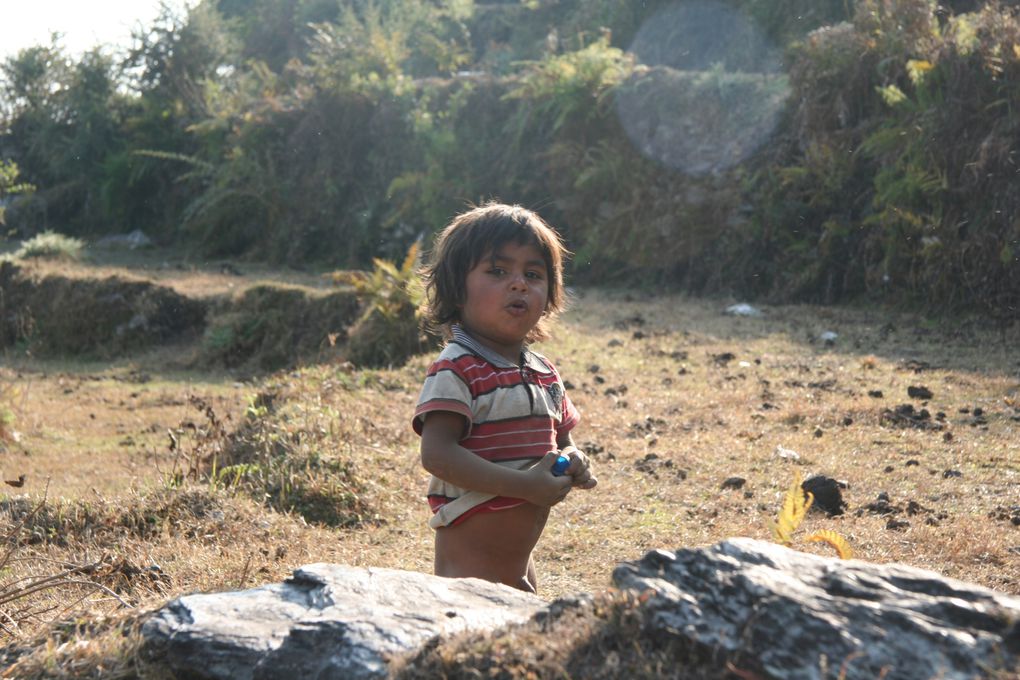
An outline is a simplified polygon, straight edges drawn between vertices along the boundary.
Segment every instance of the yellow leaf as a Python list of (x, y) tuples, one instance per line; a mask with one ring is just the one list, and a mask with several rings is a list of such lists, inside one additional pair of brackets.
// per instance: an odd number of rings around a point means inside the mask
[(923, 79), (925, 74), (934, 68), (933, 64), (926, 60), (916, 60), (912, 59), (907, 61), (906, 68), (911, 81), (915, 85), (919, 84)]
[(787, 492), (780, 512), (775, 523), (770, 523), (773, 535), (775, 541), (784, 545), (790, 545), (793, 533), (802, 522), (813, 501), (813, 495), (809, 493), (805, 494), (801, 486), (801, 477), (799, 471), (795, 473), (794, 480)]
[(401, 273), (406, 275), (412, 273), (415, 267), (417, 260), (420, 243), (420, 241), (415, 241), (409, 249), (401, 268)]
[(1013, 45), (1012, 44), (1014, 56), (1018, 59), (1020, 59), (1020, 45), (1019, 45), (1015, 43)]
[(338, 270), (327, 275), (332, 280), (334, 284), (341, 284), (356, 285), (364, 282), (367, 278), (365, 272), (353, 270)]
[(891, 84), (883, 87), (876, 87), (876, 89), (887, 105), (894, 106), (908, 99), (901, 89), (894, 84)]
[(852, 556), (852, 550), (845, 538), (836, 532), (829, 530), (819, 530), (804, 539), (813, 542), (825, 542), (834, 548), (841, 559), (850, 559)]
[(972, 19), (973, 14), (958, 14), (950, 19), (950, 32), (956, 45), (957, 52), (962, 56), (967, 56), (977, 47), (979, 42), (978, 31), (976, 24)]
[(380, 258), (373, 258), (373, 264), (376, 272), (383, 276), (387, 276), (394, 279), (399, 279), (399, 273), (394, 263)]

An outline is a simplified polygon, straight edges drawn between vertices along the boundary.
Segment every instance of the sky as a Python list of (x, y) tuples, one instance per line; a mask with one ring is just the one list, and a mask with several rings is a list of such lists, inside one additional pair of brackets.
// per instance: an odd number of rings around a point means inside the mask
[[(126, 48), (131, 44), (130, 33), (138, 24), (147, 25), (159, 14), (160, 0), (0, 0), (0, 59), (15, 55), (18, 50), (38, 44), (49, 44), (51, 32), (57, 31), (63, 34), (62, 44), (70, 55), (78, 55), (100, 43)], [(178, 9), (185, 7), (185, 0), (162, 0), (170, 7)]]

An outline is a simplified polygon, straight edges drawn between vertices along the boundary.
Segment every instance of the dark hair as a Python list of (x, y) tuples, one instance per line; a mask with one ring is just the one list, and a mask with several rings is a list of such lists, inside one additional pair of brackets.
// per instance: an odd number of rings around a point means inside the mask
[(541, 252), (548, 271), (548, 296), (544, 315), (525, 340), (531, 342), (548, 338), (547, 323), (566, 306), (563, 286), (563, 259), (569, 254), (558, 233), (537, 214), (521, 206), (489, 202), (456, 216), (436, 238), (429, 261), (421, 271), (426, 290), (425, 311), (426, 322), (432, 331), (437, 331), (448, 337), (451, 325), (460, 320), (460, 308), (465, 302), (467, 274), (486, 256), (499, 250), (504, 244), (512, 242), (522, 245), (534, 245)]

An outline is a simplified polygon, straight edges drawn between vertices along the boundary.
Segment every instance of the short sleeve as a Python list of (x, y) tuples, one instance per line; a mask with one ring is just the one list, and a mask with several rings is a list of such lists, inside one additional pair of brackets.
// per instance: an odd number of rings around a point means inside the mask
[(560, 422), (556, 425), (557, 438), (571, 431), (577, 424), (580, 420), (580, 413), (570, 400), (569, 395), (564, 392), (562, 402)]
[(557, 368), (548, 358), (537, 355), (553, 374), (562, 397), (559, 401), (560, 411), (558, 422), (555, 426), (557, 439), (571, 431), (577, 425), (580, 420), (580, 413), (574, 405), (566, 392), (562, 379)]
[(417, 434), (421, 434), (425, 416), (432, 411), (443, 411), (461, 414), (466, 420), (463, 437), (467, 437), (470, 433), (473, 417), (471, 392), (465, 379), (461, 374), (454, 362), (441, 359), (433, 364), (429, 369), (416, 406), (412, 423), (412, 427)]

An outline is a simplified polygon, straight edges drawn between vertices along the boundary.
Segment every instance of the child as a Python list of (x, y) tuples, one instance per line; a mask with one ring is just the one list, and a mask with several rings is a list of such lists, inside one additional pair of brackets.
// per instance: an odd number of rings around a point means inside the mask
[[(421, 463), (432, 475), (428, 495), (434, 514), (429, 523), (435, 530), (435, 574), (450, 577), (477, 577), (535, 593), (537, 588), (532, 552), (542, 532), (551, 506), (561, 502), (573, 487), (589, 489), (597, 485), (586, 457), (575, 448), (570, 433), (580, 417), (565, 393), (559, 374), (548, 360), (527, 348), (528, 342), (547, 338), (546, 323), (564, 307), (562, 265), (565, 249), (557, 233), (536, 214), (521, 207), (489, 203), (457, 216), (437, 238), (430, 263), (424, 269), (429, 320), (451, 340), (429, 369), (415, 412), (413, 426), (421, 438)], [(560, 454), (571, 460), (564, 476), (554, 476), (550, 469)]]

